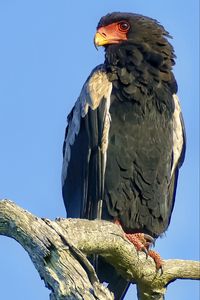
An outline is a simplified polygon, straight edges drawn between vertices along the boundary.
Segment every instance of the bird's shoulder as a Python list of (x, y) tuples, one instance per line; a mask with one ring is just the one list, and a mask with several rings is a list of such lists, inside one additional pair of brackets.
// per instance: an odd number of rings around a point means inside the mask
[(79, 111), (79, 117), (84, 117), (88, 112), (89, 107), (93, 110), (94, 110), (98, 107), (102, 99), (107, 99), (110, 95), (112, 87), (112, 83), (109, 81), (105, 67), (102, 63), (93, 69), (84, 84), (82, 88), (79, 96), (72, 109), (67, 118), (69, 124), (77, 110)]
[[(109, 80), (105, 68), (106, 67), (102, 64), (94, 68), (88, 77), (83, 86), (81, 90), (80, 94), (67, 118), (67, 124), (63, 146), (63, 155), (65, 163), (65, 167), (66, 169), (71, 158), (71, 147), (75, 142), (78, 138), (83, 120), (87, 119), (86, 123), (90, 120), (89, 122), (93, 122), (99, 118), (96, 113), (97, 109), (99, 108), (102, 120), (106, 120), (105, 116), (109, 109), (110, 103), (110, 97), (112, 89), (112, 84)], [(92, 135), (92, 133), (88, 131), (87, 135)], [(93, 129), (95, 130), (95, 125)]]

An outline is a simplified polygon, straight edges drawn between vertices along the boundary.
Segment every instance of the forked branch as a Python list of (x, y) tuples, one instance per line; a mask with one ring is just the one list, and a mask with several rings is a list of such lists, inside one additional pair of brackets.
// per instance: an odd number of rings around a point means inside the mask
[(107, 221), (92, 221), (77, 219), (58, 219), (54, 221), (38, 218), (10, 201), (3, 199), (0, 203), (0, 234), (13, 238), (20, 243), (29, 255), (45, 284), (51, 291), (50, 300), (78, 299), (88, 299), (105, 300), (114, 299), (112, 293), (100, 283), (92, 266), (85, 256), (94, 253), (98, 254), (103, 256), (107, 261), (111, 263), (122, 276), (128, 280), (136, 283), (138, 290), (138, 297), (140, 300), (153, 299), (163, 299), (168, 284), (178, 278), (185, 279), (200, 279), (200, 263), (195, 261), (177, 260), (164, 260), (163, 273), (156, 272), (154, 261), (150, 258), (146, 259), (146, 256), (142, 253), (137, 253), (134, 247), (124, 236), (120, 227)]

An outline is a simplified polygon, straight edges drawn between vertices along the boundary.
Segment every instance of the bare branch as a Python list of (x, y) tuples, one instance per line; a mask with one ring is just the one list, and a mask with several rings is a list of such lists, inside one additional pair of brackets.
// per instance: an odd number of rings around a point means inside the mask
[(84, 299), (101, 300), (114, 300), (113, 295), (104, 286), (99, 283), (93, 268), (83, 253), (61, 237), (48, 223), (37, 217), (22, 209), (11, 201), (5, 200), (0, 202), (0, 234), (13, 238), (22, 245), (22, 246), (28, 253), (45, 284), (52, 292), (50, 296), (51, 300)]
[(104, 287), (99, 282), (95, 272), (85, 255), (97, 253), (101, 255), (116, 268), (123, 277), (130, 281), (137, 283), (138, 293), (139, 300), (154, 299), (163, 299), (168, 284), (178, 278), (187, 279), (200, 279), (200, 262), (181, 260), (164, 260), (163, 274), (156, 272), (154, 261), (150, 258), (146, 259), (146, 256), (142, 253), (137, 253), (134, 247), (125, 237), (120, 227), (107, 221), (92, 221), (76, 219), (58, 219), (54, 221), (38, 218), (20, 208), (15, 204), (7, 200), (0, 201), (0, 234), (12, 237), (18, 241), (29, 254), (42, 279), (44, 279), (46, 285), (52, 290), (51, 299), (59, 300), (64, 299), (81, 299), (80, 297), (84, 295), (84, 299), (113, 299), (113, 295)]

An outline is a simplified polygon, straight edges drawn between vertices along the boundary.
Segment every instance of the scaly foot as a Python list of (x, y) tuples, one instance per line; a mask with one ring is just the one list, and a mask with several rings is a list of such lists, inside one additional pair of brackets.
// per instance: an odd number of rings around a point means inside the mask
[[(149, 235), (142, 233), (125, 233), (124, 231), (125, 236), (135, 247), (137, 251), (141, 251), (145, 252), (147, 257), (149, 256), (152, 257), (156, 265), (156, 269), (159, 270), (160, 268), (162, 273), (163, 272), (162, 265), (163, 267), (163, 262), (161, 256), (156, 252), (152, 250), (149, 250), (149, 249), (152, 244), (154, 245), (155, 240)], [(122, 227), (120, 222), (119, 220), (115, 220), (114, 223)]]

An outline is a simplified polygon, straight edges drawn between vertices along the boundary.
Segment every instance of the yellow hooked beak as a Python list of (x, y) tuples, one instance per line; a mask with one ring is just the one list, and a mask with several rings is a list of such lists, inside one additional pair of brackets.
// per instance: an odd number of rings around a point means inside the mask
[(94, 39), (94, 41), (95, 47), (102, 46), (110, 43), (111, 42), (107, 39), (106, 38), (105, 36), (98, 32), (96, 32)]

